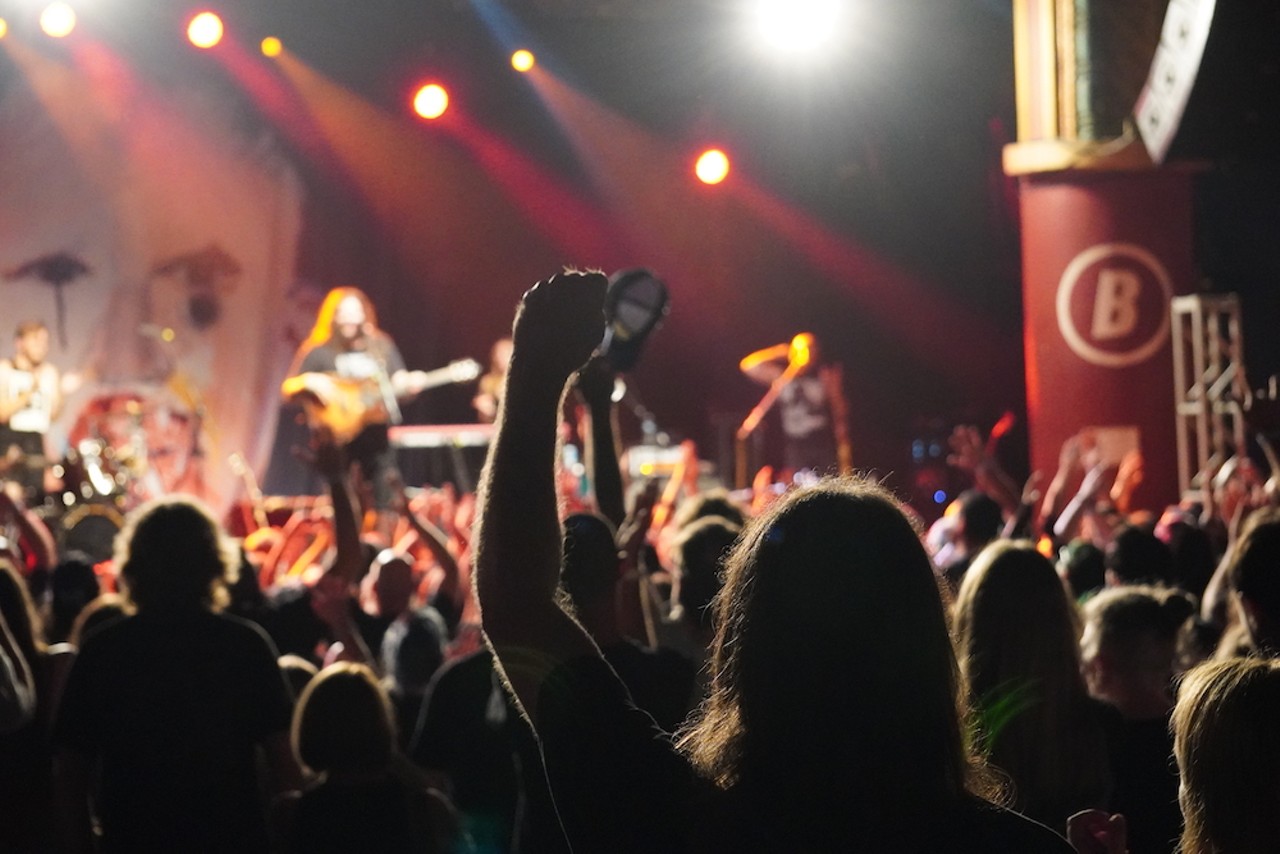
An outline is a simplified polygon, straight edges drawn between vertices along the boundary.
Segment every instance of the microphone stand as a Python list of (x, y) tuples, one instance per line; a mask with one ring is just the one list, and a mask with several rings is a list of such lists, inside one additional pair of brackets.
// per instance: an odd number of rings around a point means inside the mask
[(375, 377), (383, 405), (387, 412), (389, 425), (400, 425), (403, 421), (403, 417), (393, 385), (387, 373), (385, 365), (381, 358), (374, 358), (377, 369)]
[(618, 383), (622, 388), (620, 396), (615, 385), (614, 402), (625, 404), (640, 423), (643, 444), (653, 446), (669, 444), (669, 437), (659, 430), (654, 415), (644, 404), (634, 389), (632, 383), (627, 383), (619, 376)]

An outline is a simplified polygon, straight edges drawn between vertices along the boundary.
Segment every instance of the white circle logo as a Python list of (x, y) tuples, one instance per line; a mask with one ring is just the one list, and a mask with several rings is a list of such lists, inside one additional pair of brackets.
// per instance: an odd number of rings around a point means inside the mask
[(1104, 367), (1117, 368), (1138, 364), (1153, 355), (1167, 341), (1170, 325), (1169, 308), (1173, 295), (1172, 283), (1166, 269), (1151, 252), (1138, 246), (1122, 243), (1106, 243), (1089, 247), (1073, 258), (1062, 274), (1056, 296), (1056, 311), (1059, 329), (1071, 350), (1088, 362)]

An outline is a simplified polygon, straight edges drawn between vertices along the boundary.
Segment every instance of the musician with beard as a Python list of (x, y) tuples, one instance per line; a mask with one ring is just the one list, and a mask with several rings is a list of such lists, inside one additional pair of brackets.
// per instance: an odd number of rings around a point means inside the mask
[(347, 286), (332, 289), (322, 303), (314, 327), (296, 355), (289, 376), (281, 387), (285, 399), (303, 403), (313, 429), (328, 430), (345, 448), (348, 459), (357, 462), (380, 516), (391, 513), (398, 475), (387, 426), (400, 420), (399, 401), (414, 397), (432, 383), (424, 371), (407, 371), (403, 358), (392, 339), (378, 327), (375, 310), (367, 296), (357, 288)]
[(47, 361), (50, 345), (49, 330), (41, 320), (27, 320), (18, 325), (15, 332), (15, 356), (11, 359), (0, 359), (0, 478), (16, 481), (22, 485), (28, 501), (37, 502), (43, 497), (43, 487), (46, 434), (61, 405), (60, 377), (58, 369)]

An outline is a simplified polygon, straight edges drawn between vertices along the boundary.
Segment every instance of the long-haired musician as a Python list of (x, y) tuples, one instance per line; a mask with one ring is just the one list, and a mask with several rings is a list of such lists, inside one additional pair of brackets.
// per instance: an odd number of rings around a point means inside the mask
[(345, 443), (348, 457), (356, 461), (372, 492), (373, 506), (381, 511), (392, 507), (393, 483), (397, 479), (395, 453), (388, 440), (388, 424), (399, 420), (399, 401), (413, 397), (429, 385), (422, 372), (406, 370), (404, 360), (392, 339), (378, 327), (376, 312), (367, 295), (355, 287), (345, 286), (332, 289), (323, 301), (311, 332), (299, 349), (281, 391), (287, 400), (302, 400), (312, 418), (312, 426), (330, 430), (339, 442)]

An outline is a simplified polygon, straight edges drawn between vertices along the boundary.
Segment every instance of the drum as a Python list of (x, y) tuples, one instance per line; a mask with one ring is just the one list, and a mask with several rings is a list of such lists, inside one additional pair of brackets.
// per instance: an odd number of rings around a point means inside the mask
[(90, 502), (119, 497), (125, 494), (130, 478), (127, 470), (120, 467), (114, 450), (99, 439), (84, 438), (69, 450), (62, 463), (54, 468), (54, 473), (63, 480), (62, 503), (68, 507), (84, 502)]
[(95, 564), (112, 558), (115, 537), (123, 526), (124, 518), (119, 509), (111, 502), (99, 501), (74, 505), (60, 519), (59, 552), (64, 555), (72, 551), (84, 552)]

